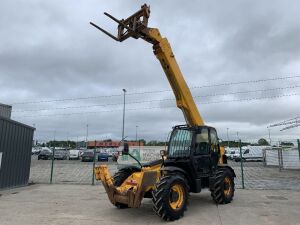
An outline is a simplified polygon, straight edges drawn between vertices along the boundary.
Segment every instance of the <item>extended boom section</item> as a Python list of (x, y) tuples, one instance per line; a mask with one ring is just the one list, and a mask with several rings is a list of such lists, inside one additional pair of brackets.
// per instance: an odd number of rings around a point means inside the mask
[(184, 78), (178, 65), (170, 45), (167, 38), (162, 37), (158, 29), (148, 27), (148, 19), (150, 15), (150, 7), (145, 4), (142, 6), (140, 10), (132, 15), (126, 19), (119, 20), (107, 13), (104, 14), (119, 24), (118, 27), (118, 35), (116, 36), (108, 32), (102, 28), (91, 22), (91, 26), (92, 25), (110, 37), (117, 41), (121, 42), (125, 40), (130, 37), (137, 38), (135, 39), (141, 38), (153, 45), (154, 53), (160, 62), (162, 66), (176, 98), (177, 107), (181, 109), (184, 115), (187, 125), (192, 126), (200, 126), (205, 124), (201, 116), (193, 99), (192, 95), (188, 86)]

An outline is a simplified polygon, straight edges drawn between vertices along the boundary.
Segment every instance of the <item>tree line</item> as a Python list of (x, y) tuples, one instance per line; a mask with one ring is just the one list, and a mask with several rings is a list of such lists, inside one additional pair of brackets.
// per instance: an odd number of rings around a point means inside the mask
[[(61, 140), (63, 141), (51, 141), (44, 143), (37, 143), (38, 146), (45, 147), (55, 147), (74, 148), (85, 148), (86, 146), (86, 142), (84, 141), (78, 142)], [(163, 146), (168, 145), (168, 142), (159, 141), (155, 140), (151, 140), (147, 142), (145, 139), (139, 139), (138, 142), (139, 142), (145, 146)], [(264, 138), (260, 138), (257, 143), (243, 142), (241, 142), (241, 146), (246, 146), (250, 145), (255, 146), (268, 146), (270, 145), (268, 141)], [(239, 142), (237, 141), (225, 141), (227, 140), (220, 142), (220, 146), (227, 147), (239, 147)], [(283, 145), (288, 146), (294, 146), (294, 144), (290, 142), (282, 142), (279, 144)], [(137, 140), (126, 140), (135, 142)], [(106, 141), (110, 141), (108, 140), (103, 140)]]

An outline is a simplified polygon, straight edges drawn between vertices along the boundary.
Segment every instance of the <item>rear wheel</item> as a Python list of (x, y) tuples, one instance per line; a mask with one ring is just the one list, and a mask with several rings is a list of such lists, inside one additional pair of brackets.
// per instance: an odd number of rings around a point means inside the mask
[(176, 220), (183, 216), (188, 204), (188, 190), (189, 188), (186, 180), (180, 175), (179, 174), (175, 175), (162, 177), (160, 181), (156, 184), (155, 188), (152, 193), (153, 197), (152, 199), (153, 203), (153, 209), (156, 213), (160, 217), (165, 220), (170, 221)]
[(215, 181), (214, 188), (211, 192), (213, 199), (217, 204), (226, 204), (231, 202), (233, 198), (235, 189), (234, 184), (234, 179), (233, 175), (230, 170), (226, 169), (220, 169), (216, 172), (216, 176)]

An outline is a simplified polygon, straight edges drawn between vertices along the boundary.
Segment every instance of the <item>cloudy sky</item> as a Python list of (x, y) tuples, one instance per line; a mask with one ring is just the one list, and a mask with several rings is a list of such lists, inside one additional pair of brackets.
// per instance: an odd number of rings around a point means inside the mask
[[(139, 138), (165, 140), (172, 126), (185, 123), (181, 110), (176, 108), (174, 97), (160, 64), (152, 52), (152, 46), (142, 40), (131, 39), (121, 43), (116, 42), (89, 25), (90, 20), (112, 32), (116, 31), (116, 24), (103, 15), (104, 10), (119, 18), (125, 18), (140, 8), (144, 1), (131, 0), (125, 1), (82, 0), (77, 1), (63, 0), (40, 1), (36, 0), (3, 0), (0, 9), (0, 102), (13, 105), (12, 118), (37, 128), (35, 138), (41, 140), (60, 139), (84, 140), (86, 135), (86, 125), (89, 125), (89, 140), (109, 138), (120, 139), (122, 132), (122, 119), (123, 87), (127, 90), (126, 107), (125, 136), (129, 139), (135, 139), (137, 127)], [(226, 139), (228, 128), (230, 139), (240, 138), (244, 140), (256, 140), (261, 137), (268, 137), (267, 125), (300, 116), (300, 2), (296, 0), (286, 1), (194, 1), (165, 0), (163, 1), (147, 1), (151, 6), (150, 27), (158, 27), (162, 35), (168, 38), (176, 57), (201, 113), (207, 124), (217, 127), (220, 138)], [(271, 137), (274, 141), (299, 138), (300, 128), (282, 131), (277, 127), (271, 129)]]

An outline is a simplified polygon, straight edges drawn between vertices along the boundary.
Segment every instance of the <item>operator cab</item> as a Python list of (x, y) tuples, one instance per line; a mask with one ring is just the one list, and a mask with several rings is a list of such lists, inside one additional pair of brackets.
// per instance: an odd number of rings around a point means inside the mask
[(189, 127), (185, 125), (182, 125), (174, 127), (170, 138), (168, 146), (167, 158), (164, 162), (164, 166), (167, 170), (168, 167), (176, 170), (178, 168), (185, 172), (187, 176), (191, 178), (191, 180), (199, 180), (199, 184), (192, 185), (191, 189), (195, 190), (195, 192), (199, 192), (201, 190), (201, 186), (203, 187), (207, 187), (209, 181), (202, 178), (207, 178), (215, 173), (218, 163), (220, 155), (220, 148), (217, 133), (215, 128), (207, 126), (199, 126)]
[(209, 155), (213, 153), (217, 153), (214, 155), (218, 156), (220, 152), (219, 144), (216, 130), (212, 127), (207, 126), (203, 126), (189, 127), (184, 125), (180, 125), (173, 128), (173, 130), (169, 141), (168, 150), (168, 158), (182, 158), (199, 155)]

